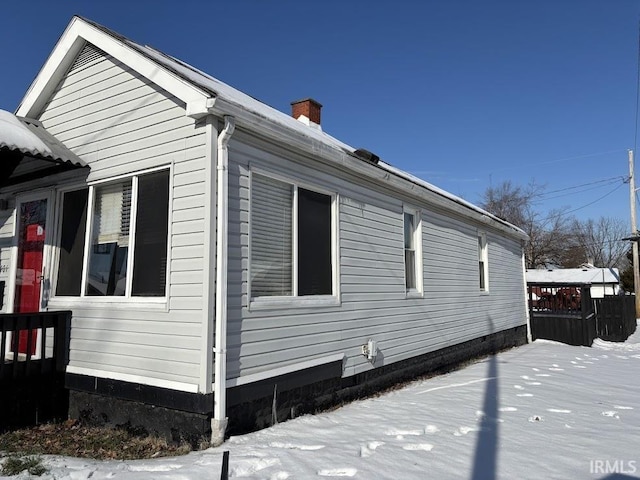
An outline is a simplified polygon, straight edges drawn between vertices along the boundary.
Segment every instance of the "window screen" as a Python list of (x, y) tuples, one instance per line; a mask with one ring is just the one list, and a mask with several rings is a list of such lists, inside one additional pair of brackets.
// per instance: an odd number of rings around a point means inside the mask
[(164, 296), (166, 287), (167, 249), (169, 198), (169, 172), (165, 170), (156, 173), (140, 176), (138, 180), (138, 191), (134, 254), (132, 296)]
[(88, 188), (65, 193), (63, 197), (63, 205), (61, 235), (56, 288), (56, 295), (63, 296), (79, 296), (81, 292), (82, 273), (87, 210)]
[(331, 196), (299, 188), (298, 193), (298, 295), (311, 295), (332, 294), (332, 257), (331, 234)]

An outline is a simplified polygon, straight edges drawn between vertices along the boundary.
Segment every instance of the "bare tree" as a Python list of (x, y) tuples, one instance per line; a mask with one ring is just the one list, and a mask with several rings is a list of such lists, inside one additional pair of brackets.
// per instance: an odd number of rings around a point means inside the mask
[(483, 195), (481, 202), (481, 206), (486, 210), (500, 218), (522, 228), (527, 223), (531, 221), (533, 212), (532, 207), (533, 199), (541, 192), (541, 188), (532, 183), (526, 187), (517, 186), (512, 184), (508, 179), (495, 187), (491, 186), (487, 188)]
[(601, 217), (597, 220), (574, 221), (572, 226), (575, 244), (583, 251), (585, 256), (583, 262), (587, 262), (599, 267), (616, 267), (622, 270), (628, 266), (627, 252), (629, 248), (628, 242), (621, 239), (628, 236), (628, 224), (619, 218), (607, 217)]
[(515, 186), (508, 180), (495, 187), (489, 187), (484, 193), (480, 205), (487, 211), (521, 228), (530, 237), (525, 249), (525, 259), (527, 268), (534, 268), (550, 264), (561, 265), (568, 243), (570, 221), (564, 216), (560, 210), (551, 212), (544, 217), (534, 209), (534, 201), (542, 192), (544, 187), (531, 183), (527, 187)]

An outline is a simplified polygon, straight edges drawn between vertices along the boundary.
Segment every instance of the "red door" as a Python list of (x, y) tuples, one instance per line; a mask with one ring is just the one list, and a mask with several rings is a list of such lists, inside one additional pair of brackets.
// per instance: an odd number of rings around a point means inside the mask
[[(24, 202), (20, 204), (18, 223), (18, 261), (16, 279), (16, 286), (14, 306), (14, 312), (19, 313), (40, 312), (44, 244), (46, 227), (47, 199), (39, 199), (32, 201)], [(36, 350), (37, 331), (32, 332), (31, 345), (28, 345), (28, 331), (21, 331), (18, 340), (18, 353), (34, 354)]]

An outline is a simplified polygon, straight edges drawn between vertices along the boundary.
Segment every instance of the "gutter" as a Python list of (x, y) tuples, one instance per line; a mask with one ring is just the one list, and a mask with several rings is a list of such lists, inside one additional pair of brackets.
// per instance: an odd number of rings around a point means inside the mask
[(525, 251), (525, 241), (523, 240), (521, 244), (521, 251), (523, 279), (524, 294), (525, 300), (524, 299), (527, 339), (527, 343), (533, 343), (531, 324), (531, 320), (529, 300), (529, 293), (526, 275), (527, 270), (526, 266)]
[(231, 116), (224, 116), (224, 129), (217, 138), (217, 227), (216, 260), (215, 330), (214, 405), (214, 413), (211, 423), (212, 434), (211, 442), (214, 447), (223, 443), (228, 420), (226, 413), (226, 376), (227, 350), (227, 300), (228, 254), (228, 144), (235, 128), (235, 119)]

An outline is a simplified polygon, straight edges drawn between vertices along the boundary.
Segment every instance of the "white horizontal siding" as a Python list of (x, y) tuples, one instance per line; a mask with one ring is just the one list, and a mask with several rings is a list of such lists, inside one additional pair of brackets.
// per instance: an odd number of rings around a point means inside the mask
[(4, 282), (4, 291), (0, 293), (1, 296), (0, 301), (2, 308), (0, 308), (0, 313), (8, 312), (10, 274), (11, 270), (13, 236), (14, 224), (15, 202), (15, 198), (9, 198), (7, 208), (0, 211), (0, 282)]
[(200, 373), (203, 294), (203, 275), (205, 195), (205, 139), (203, 127), (194, 127), (194, 121), (185, 116), (184, 105), (124, 65), (110, 57), (100, 57), (79, 69), (70, 71), (61, 82), (39, 117), (48, 130), (90, 165), (88, 182), (102, 180), (160, 166), (171, 166), (172, 193), (168, 292), (166, 305), (143, 307), (135, 301), (98, 306), (95, 299), (51, 299), (50, 308), (70, 308), (73, 312), (71, 339), (70, 366), (83, 371), (87, 369), (149, 379), (153, 385), (163, 381), (194, 385), (198, 383)]
[[(359, 351), (370, 337), (377, 341), (383, 364), (395, 362), (525, 323), (523, 276), (519, 240), (505, 238), (500, 234), (488, 230), (490, 293), (485, 295), (479, 288), (477, 233), (486, 228), (393, 192), (380, 185), (368, 184), (333, 167), (277, 149), (239, 132), (232, 139), (230, 150), (230, 220), (228, 360), (228, 376), (233, 378), (336, 353), (346, 354), (346, 376), (372, 368)], [(308, 307), (293, 305), (264, 310), (248, 308), (247, 279), (249, 240), (249, 173), (251, 169), (283, 176), (310, 186), (336, 193), (339, 198), (339, 222), (340, 302), (336, 305)], [(407, 298), (404, 281), (403, 205), (421, 208), (424, 294), (418, 298)]]

